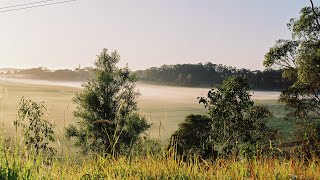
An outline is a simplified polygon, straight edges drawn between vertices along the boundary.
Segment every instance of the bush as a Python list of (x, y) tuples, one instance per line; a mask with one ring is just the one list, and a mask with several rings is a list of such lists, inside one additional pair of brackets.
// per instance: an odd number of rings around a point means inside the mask
[(47, 110), (43, 104), (44, 103), (38, 103), (31, 100), (26, 99), (23, 97), (20, 102), (20, 107), (18, 111), (18, 118), (14, 122), (16, 129), (21, 128), (21, 134), (23, 135), (23, 139), (27, 149), (31, 150), (35, 150), (36, 156), (40, 153), (48, 153), (52, 156), (56, 153), (56, 149), (49, 146), (49, 143), (55, 141), (54, 136), (54, 124), (49, 121), (43, 117), (45, 112), (47, 112)]
[(295, 127), (295, 132), (294, 132), (298, 145), (294, 149), (298, 157), (308, 159), (306, 160), (311, 160), (311, 159), (320, 157), (320, 123), (310, 120), (303, 120), (305, 121), (298, 122)]
[(209, 141), (210, 137), (210, 130), (211, 128), (210, 123), (211, 121), (209, 117), (201, 115), (191, 115), (186, 116), (184, 123), (179, 124), (179, 129), (172, 135), (171, 139), (170, 148), (176, 148), (177, 153), (186, 157), (196, 154), (204, 158), (212, 158), (216, 157), (216, 151), (214, 151), (214, 145)]
[(179, 154), (192, 153), (196, 153), (204, 157), (214, 157), (217, 151), (220, 156), (240, 155), (242, 151), (246, 155), (255, 155), (251, 148), (256, 146), (263, 147), (264, 144), (269, 144), (269, 140), (275, 140), (277, 133), (276, 129), (271, 129), (266, 126), (267, 119), (273, 116), (272, 114), (266, 106), (255, 106), (253, 101), (251, 99), (250, 88), (245, 78), (239, 77), (230, 77), (225, 80), (223, 84), (216, 89), (209, 90), (207, 97), (201, 97), (199, 102), (204, 104), (208, 111), (208, 116), (201, 116), (189, 115), (184, 123), (181, 124), (179, 129), (172, 137), (172, 142), (177, 143), (177, 150)]

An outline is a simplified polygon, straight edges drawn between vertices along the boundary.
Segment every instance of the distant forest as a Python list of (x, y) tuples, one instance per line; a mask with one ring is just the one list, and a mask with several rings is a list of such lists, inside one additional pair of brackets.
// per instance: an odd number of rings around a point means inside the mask
[(179, 86), (202, 87), (214, 87), (222, 83), (225, 78), (231, 76), (242, 76), (247, 78), (249, 82), (253, 89), (262, 90), (281, 90), (286, 88), (292, 84), (291, 82), (282, 78), (282, 70), (268, 70), (260, 71), (258, 70), (252, 71), (248, 69), (238, 69), (234, 67), (227, 66), (219, 64), (215, 64), (208, 62), (204, 64), (200, 63), (196, 64), (186, 64), (168, 65), (164, 65), (160, 67), (152, 67), (148, 69), (136, 71), (136, 74), (142, 82), (158, 84), (170, 85)]
[(0, 75), (10, 78), (29, 79), (41, 80), (62, 81), (85, 81), (89, 79), (92, 75), (90, 68), (83, 68), (85, 69), (76, 68), (75, 70), (65, 69), (52, 71), (44, 67), (38, 67), (40, 68), (36, 68), (19, 70), (6, 71), (6, 72), (2, 71), (2, 73), (0, 70)]
[[(135, 71), (136, 76), (139, 78), (139, 81), (147, 83), (176, 86), (199, 87), (214, 87), (222, 83), (225, 78), (231, 76), (242, 76), (248, 78), (248, 80), (253, 89), (262, 90), (281, 90), (286, 88), (292, 84), (290, 82), (282, 78), (282, 70), (268, 70), (260, 71), (258, 70), (252, 71), (248, 69), (239, 69), (232, 67), (219, 64), (214, 64), (207, 62), (208, 63), (188, 64), (164, 65), (160, 67), (152, 67), (148, 69)], [(83, 69), (77, 68), (74, 70), (66, 69), (53, 71), (43, 67), (28, 69), (3, 72), (0, 71), (0, 75), (10, 78), (35, 79), (38, 80), (67, 81), (87, 81), (92, 75), (91, 68), (87, 67)]]

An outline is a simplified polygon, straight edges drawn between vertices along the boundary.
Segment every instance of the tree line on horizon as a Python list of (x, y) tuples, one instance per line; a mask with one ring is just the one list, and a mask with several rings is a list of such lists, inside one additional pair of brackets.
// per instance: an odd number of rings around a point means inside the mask
[(152, 67), (145, 70), (140, 70), (135, 72), (141, 81), (149, 83), (155, 83), (160, 84), (181, 86), (202, 87), (215, 87), (223, 83), (224, 79), (231, 76), (240, 76), (245, 77), (248, 81), (249, 85), (254, 89), (267, 90), (283, 90), (292, 85), (291, 81), (282, 78), (282, 70), (268, 69), (263, 71), (257, 70), (253, 71), (248, 69), (243, 68), (239, 69), (232, 67), (219, 64), (214, 64), (210, 62), (205, 63), (191, 64), (162, 65), (161, 67)]
[[(250, 86), (254, 89), (263, 90), (283, 90), (293, 84), (290, 81), (282, 78), (282, 70), (268, 69), (263, 71), (257, 70), (253, 71), (248, 69), (241, 68), (241, 69), (224, 65), (207, 62), (208, 63), (165, 65), (159, 67), (152, 67), (145, 70), (138, 70), (133, 73), (138, 77), (138, 81), (149, 83), (180, 86), (197, 87), (215, 87), (222, 84), (224, 79), (231, 76), (241, 76), (247, 78)], [(41, 80), (49, 80), (72, 81), (86, 81), (92, 77), (93, 77), (93, 67), (77, 68), (73, 70), (69, 69), (60, 69), (55, 71), (42, 67), (37, 67), (39, 68), (23, 69), (14, 71), (0, 72), (1, 75), (12, 78), (34, 79)]]

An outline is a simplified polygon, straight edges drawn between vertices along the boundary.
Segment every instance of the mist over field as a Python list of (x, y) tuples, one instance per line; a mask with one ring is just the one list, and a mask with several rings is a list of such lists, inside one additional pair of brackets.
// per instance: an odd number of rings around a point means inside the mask
[[(201, 96), (205, 96), (211, 88), (205, 88), (183, 87), (168, 86), (162, 85), (157, 85), (145, 83), (138, 82), (136, 85), (136, 89), (141, 93), (141, 98), (154, 96), (157, 99), (170, 99), (174, 100), (181, 99), (196, 98)], [(81, 88), (81, 85), (85, 82), (71, 81), (70, 82), (64, 81), (53, 81), (41, 80), (23, 79), (5, 78), (0, 79), (0, 83), (4, 83), (9, 82), (26, 84), (41, 85), (64, 86), (68, 87)], [(278, 99), (280, 95), (280, 91), (261, 91), (252, 91), (252, 95), (253, 99), (266, 99), (273, 100)]]
[[(198, 97), (206, 96), (210, 88), (201, 88), (181, 87), (157, 85), (142, 83), (137, 83), (136, 88), (141, 94), (137, 101), (140, 108), (140, 113), (147, 118), (152, 125), (150, 131), (147, 132), (151, 137), (160, 139), (166, 141), (174, 131), (178, 129), (178, 124), (184, 121), (185, 116), (192, 113), (196, 113), (201, 114), (206, 112), (204, 105), (200, 104)], [(4, 91), (0, 93), (2, 94), (0, 101), (3, 107), (2, 113), (6, 114), (1, 120), (5, 127), (10, 127), (8, 132), (12, 133), (13, 129), (13, 121), (16, 117), (16, 112), (18, 108), (19, 101), (22, 96), (44, 102), (48, 105), (51, 115), (60, 131), (69, 123), (73, 121), (72, 113), (73, 112), (75, 104), (71, 102), (75, 92), (78, 92), (82, 89), (81, 84), (84, 82), (76, 82), (36, 80), (24, 79), (1, 78), (0, 85), (3, 89), (6, 89), (7, 97), (4, 96)], [(280, 94), (280, 92), (272, 91), (252, 91), (252, 98), (258, 102), (269, 100), (276, 101)]]

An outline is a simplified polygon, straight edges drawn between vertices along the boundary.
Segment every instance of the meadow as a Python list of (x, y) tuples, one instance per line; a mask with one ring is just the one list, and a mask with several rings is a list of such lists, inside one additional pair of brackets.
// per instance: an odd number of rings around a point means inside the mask
[[(276, 159), (258, 156), (253, 159), (244, 159), (240, 161), (235, 159), (219, 159), (214, 162), (204, 160), (197, 157), (193, 157), (187, 161), (182, 160), (176, 155), (174, 150), (163, 151), (158, 154), (147, 153), (146, 156), (128, 157), (124, 156), (118, 157), (101, 157), (93, 156), (81, 157), (72, 146), (70, 141), (66, 141), (63, 137), (64, 129), (68, 124), (75, 122), (72, 112), (76, 106), (72, 102), (72, 97), (82, 89), (76, 84), (33, 82), (1, 81), (0, 96), (0, 120), (4, 136), (0, 135), (0, 177), (7, 179), (21, 178), (28, 179), (96, 179), (102, 178), (113, 179), (165, 179), (169, 178), (178, 179), (274, 179), (308, 178), (313, 179), (319, 178), (320, 167), (316, 159), (305, 164), (302, 160), (292, 159)], [(206, 112), (202, 104), (198, 104), (197, 96), (205, 96), (209, 89), (203, 88), (193, 88), (175, 87), (141, 84), (137, 83), (137, 89), (142, 93), (138, 101), (141, 114), (145, 116), (153, 125), (147, 133), (150, 137), (165, 142), (178, 127), (179, 123), (184, 121), (184, 117), (190, 113), (201, 114)], [(43, 164), (42, 156), (35, 158), (24, 149), (14, 144), (8, 145), (2, 137), (13, 137), (16, 132), (13, 122), (16, 116), (21, 96), (44, 102), (49, 112), (46, 116), (56, 124), (56, 131), (57, 141), (54, 146), (62, 153), (49, 165)], [(260, 92), (253, 92), (253, 98), (257, 104), (266, 104), (275, 115), (267, 125), (278, 128), (284, 133), (284, 140), (290, 140), (291, 123), (283, 120), (285, 113), (284, 106), (277, 103), (278, 92)], [(65, 146), (72, 147), (67, 151), (62, 151)], [(20, 141), (11, 141), (15, 144)]]
[[(39, 102), (44, 102), (49, 112), (48, 118), (56, 123), (56, 132), (58, 140), (62, 141), (62, 135), (65, 127), (69, 124), (76, 122), (72, 113), (76, 105), (72, 101), (72, 97), (81, 90), (80, 82), (57, 82), (43, 81), (21, 80), (1, 80), (0, 98), (1, 108), (0, 120), (1, 124), (6, 131), (6, 135), (11, 136), (15, 134), (15, 130), (13, 123), (16, 117), (19, 106), (19, 102), (22, 97), (30, 98)], [(165, 143), (172, 133), (178, 128), (178, 124), (182, 122), (187, 115), (192, 113), (197, 114), (204, 114), (206, 111), (203, 105), (198, 103), (197, 97), (201, 96), (205, 96), (210, 88), (191, 88), (153, 85), (137, 83), (137, 88), (141, 94), (138, 101), (140, 112), (152, 125), (150, 129), (146, 134), (153, 138), (159, 139)], [(274, 118), (267, 124), (272, 127), (278, 128), (283, 132), (284, 138), (290, 138), (290, 134), (292, 123), (283, 120), (285, 113), (284, 107), (276, 101), (280, 92), (257, 91), (252, 94), (256, 104), (264, 104), (268, 106), (274, 114)]]

